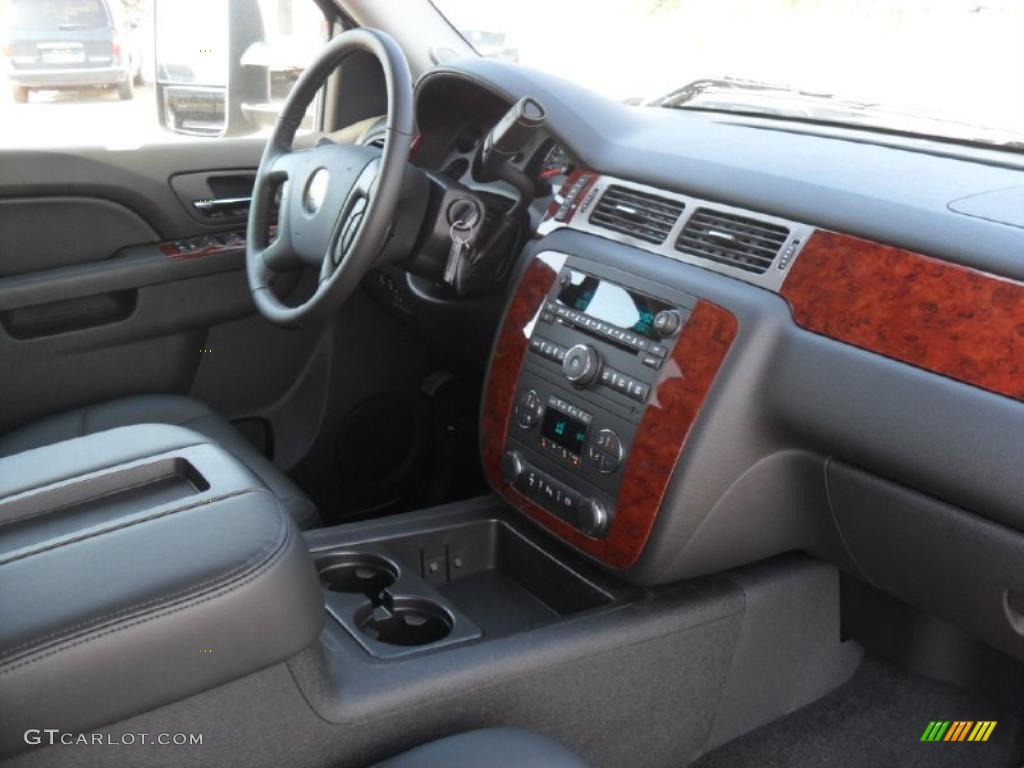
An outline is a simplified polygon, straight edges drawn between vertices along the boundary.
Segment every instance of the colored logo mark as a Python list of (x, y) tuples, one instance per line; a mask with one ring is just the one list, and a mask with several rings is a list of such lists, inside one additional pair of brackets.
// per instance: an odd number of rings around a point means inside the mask
[(988, 741), (998, 721), (930, 721), (919, 741), (926, 742), (949, 741), (947, 742), (981, 742)]

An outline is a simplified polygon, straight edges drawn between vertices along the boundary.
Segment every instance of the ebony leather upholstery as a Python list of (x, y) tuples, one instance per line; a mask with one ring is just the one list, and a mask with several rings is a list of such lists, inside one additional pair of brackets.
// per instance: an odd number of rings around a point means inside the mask
[(274, 494), (243, 464), (203, 435), (170, 425), (142, 424), (100, 432), (0, 458), (0, 689), (0, 757), (26, 749), (22, 736), (27, 728), (57, 728), (66, 732), (83, 732), (179, 700), (284, 660), (315, 642), (324, 622), (323, 600), (316, 571), (301, 534)]
[(242, 462), (270, 489), (302, 529), (317, 527), (320, 521), (316, 508), (306, 495), (279, 469), (266, 458), (224, 419), (198, 400), (176, 395), (145, 395), (119, 399), (71, 411), (36, 422), (0, 437), (0, 458), (70, 439), (120, 427), (138, 424), (166, 424), (186, 427), (211, 439)]
[(376, 768), (495, 768), (522, 768), (526, 766), (541, 768), (589, 768), (589, 764), (565, 746), (543, 735), (516, 728), (490, 728), (459, 734), (423, 745), (379, 764)]

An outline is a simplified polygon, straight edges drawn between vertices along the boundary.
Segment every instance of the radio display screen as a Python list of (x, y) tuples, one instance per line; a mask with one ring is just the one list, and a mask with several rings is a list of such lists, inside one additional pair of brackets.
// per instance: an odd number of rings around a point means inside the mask
[(541, 426), (541, 432), (544, 437), (561, 447), (577, 458), (581, 457), (587, 436), (588, 425), (577, 419), (548, 407), (545, 412)]
[(572, 270), (570, 274), (570, 281), (559, 290), (558, 301), (563, 305), (621, 329), (630, 331), (655, 341), (660, 339), (653, 329), (654, 317), (660, 311), (673, 308), (669, 304), (596, 277)]

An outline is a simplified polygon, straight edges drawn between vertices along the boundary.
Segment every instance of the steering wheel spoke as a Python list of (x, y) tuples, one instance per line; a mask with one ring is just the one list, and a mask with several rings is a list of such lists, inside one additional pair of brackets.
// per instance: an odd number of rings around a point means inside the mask
[[(399, 46), (387, 34), (367, 28), (346, 31), (329, 42), (316, 60), (304, 71), (290, 93), (269, 140), (257, 174), (250, 216), (247, 250), (247, 273), (256, 306), (266, 318), (284, 326), (327, 316), (351, 294), (384, 246), (399, 202), (414, 131), (412, 82), (407, 63)], [(388, 92), (387, 127), (391, 134), (383, 153), (377, 148), (320, 141), (310, 148), (292, 150), (296, 133), (310, 101), (345, 57), (357, 50), (375, 56), (381, 64)], [(319, 268), (318, 289), (306, 303), (296, 307), (284, 306), (268, 287), (273, 274), (300, 265)], [(281, 189), (277, 239), (267, 238), (275, 190)]]
[(277, 234), (259, 254), (264, 265), (273, 272), (283, 272), (294, 268), (300, 265), (300, 261), (295, 253), (291, 249), (285, 233), (279, 228)]
[(267, 172), (270, 180), (277, 182), (282, 182), (294, 178), (301, 167), (304, 150), (278, 150), (269, 161)]

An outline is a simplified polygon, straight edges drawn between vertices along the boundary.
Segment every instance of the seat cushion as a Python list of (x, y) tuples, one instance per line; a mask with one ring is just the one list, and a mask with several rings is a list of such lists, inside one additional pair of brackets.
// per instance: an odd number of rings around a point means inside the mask
[(379, 764), (377, 768), (503, 768), (522, 768), (527, 765), (547, 768), (588, 768), (589, 764), (568, 748), (546, 736), (516, 728), (493, 728), (473, 731), (448, 737), (418, 747)]
[(319, 526), (319, 516), (313, 503), (281, 470), (274, 465), (225, 420), (204, 404), (194, 399), (173, 395), (143, 395), (119, 399), (46, 418), (0, 437), (0, 458), (74, 438), (133, 424), (166, 424), (184, 426), (211, 439), (244, 463), (276, 496), (300, 527), (306, 529)]

